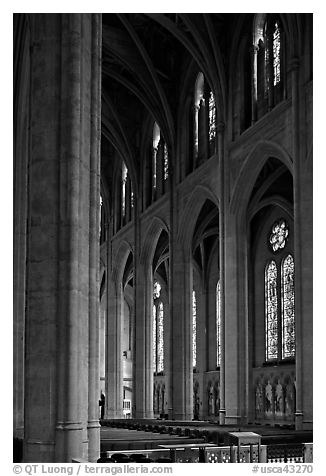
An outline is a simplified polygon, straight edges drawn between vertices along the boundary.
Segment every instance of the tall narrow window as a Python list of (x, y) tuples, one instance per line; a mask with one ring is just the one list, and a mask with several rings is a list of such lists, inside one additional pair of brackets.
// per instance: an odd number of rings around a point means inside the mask
[(295, 317), (294, 308), (294, 259), (290, 253), (282, 262), (281, 271), (281, 288), (282, 310), (282, 358), (294, 357), (295, 353), (295, 322), (294, 315)]
[(103, 222), (102, 224), (103, 219), (103, 215), (102, 211), (103, 207), (103, 202), (102, 195), (100, 195), (100, 213), (99, 228), (99, 232), (101, 240), (100, 240), (102, 244), (102, 236)]
[(281, 48), (280, 31), (278, 23), (276, 21), (273, 34), (273, 66), (274, 86), (278, 84), (280, 82), (281, 78), (281, 57), (280, 52)]
[(124, 162), (122, 162), (122, 173), (121, 184), (122, 190), (121, 194), (122, 204), (122, 216), (125, 217), (126, 213), (126, 184), (128, 172), (128, 170)]
[(163, 304), (164, 303), (160, 302), (158, 308), (157, 329), (157, 372), (163, 372), (164, 370), (164, 325), (163, 318), (164, 320)]
[(199, 132), (199, 111), (202, 105), (204, 105), (205, 100), (204, 99), (204, 75), (200, 72), (197, 77), (195, 89), (194, 108), (194, 152), (196, 157), (198, 154)]
[(156, 372), (157, 364), (157, 352), (156, 354), (157, 341), (156, 337), (157, 333), (157, 329), (156, 312), (156, 307), (154, 303), (152, 310), (152, 322), (153, 326), (152, 330), (153, 344), (153, 371)]
[(278, 359), (278, 309), (277, 286), (277, 269), (275, 261), (273, 260), (268, 263), (265, 269), (265, 320), (266, 324), (265, 328), (266, 348), (266, 360)]
[(212, 92), (213, 91), (210, 91), (209, 102), (209, 141), (211, 141), (215, 138), (216, 134), (216, 105), (214, 96)]
[(153, 297), (154, 301), (153, 308), (152, 320), (153, 342), (153, 368), (154, 373), (164, 372), (164, 310), (163, 303), (160, 297), (161, 295), (161, 286), (155, 279), (153, 289)]
[(253, 55), (253, 61), (252, 70), (254, 75), (253, 79), (253, 83), (257, 88), (256, 92), (257, 104), (257, 117), (258, 119), (268, 112), (281, 101), (286, 97), (286, 72), (284, 66), (286, 59), (285, 57), (286, 51), (284, 44), (284, 38), (281, 19), (280, 17), (272, 14), (257, 14), (255, 18), (254, 37), (256, 54)]
[(220, 281), (218, 281), (216, 288), (216, 339), (217, 351), (216, 362), (217, 366), (220, 366), (221, 360), (221, 349), (220, 322)]
[(196, 294), (194, 290), (193, 289), (192, 296), (192, 315), (193, 319), (192, 326), (192, 334), (193, 354), (193, 366), (195, 369), (196, 365), (196, 359), (197, 355), (196, 348), (196, 341), (197, 335), (196, 331), (197, 317)]
[(164, 143), (164, 180), (167, 180), (169, 174), (169, 170), (168, 153), (168, 148), (166, 143)]
[(152, 167), (152, 181), (153, 189), (156, 189), (157, 185), (157, 158), (158, 146), (160, 139), (160, 129), (157, 123), (155, 122), (153, 130), (153, 146)]

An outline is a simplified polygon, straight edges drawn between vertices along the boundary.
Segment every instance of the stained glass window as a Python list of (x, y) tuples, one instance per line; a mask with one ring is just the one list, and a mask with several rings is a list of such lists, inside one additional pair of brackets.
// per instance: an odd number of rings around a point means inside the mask
[(160, 129), (157, 123), (155, 122), (153, 130), (153, 159), (152, 166), (153, 188), (156, 189), (157, 165), (157, 158), (158, 146), (160, 139)]
[(156, 371), (156, 366), (157, 362), (156, 351), (157, 343), (156, 336), (157, 332), (156, 313), (156, 307), (154, 304), (153, 306), (152, 320), (153, 326), (153, 330), (152, 328), (153, 334), (152, 333), (153, 341), (153, 367), (155, 373)]
[(166, 143), (164, 143), (164, 180), (167, 180), (169, 173), (168, 153), (168, 148)]
[(281, 76), (281, 59), (280, 52), (281, 46), (280, 31), (277, 21), (275, 24), (275, 28), (273, 34), (273, 62), (274, 82), (274, 86), (278, 84), (280, 82)]
[(122, 191), (122, 216), (124, 217), (126, 213), (126, 184), (128, 172), (128, 170), (124, 162), (122, 164), (122, 177), (121, 181)]
[(199, 126), (198, 121), (198, 117), (200, 106), (200, 105), (205, 103), (204, 96), (204, 77), (203, 73), (200, 72), (197, 77), (195, 89), (194, 108), (194, 148), (196, 156), (198, 153), (198, 138), (199, 132), (198, 130)]
[(295, 353), (295, 320), (294, 297), (294, 259), (290, 253), (282, 262), (281, 271), (281, 288), (282, 310), (282, 358), (294, 357)]
[(216, 361), (218, 366), (220, 365), (221, 357), (220, 327), (220, 281), (218, 281), (216, 288), (216, 331), (217, 351), (217, 357)]
[(163, 322), (164, 315), (163, 308), (163, 304), (164, 303), (160, 302), (158, 308), (157, 329), (157, 372), (163, 372), (164, 370), (164, 320)]
[(154, 282), (153, 289), (153, 297), (154, 299), (158, 299), (160, 296), (161, 286), (158, 281), (155, 280)]
[(196, 299), (196, 295), (194, 290), (193, 289), (192, 298), (193, 323), (192, 326), (193, 326), (192, 331), (193, 331), (192, 334), (193, 354), (193, 366), (195, 369), (196, 365), (196, 316), (197, 312)]
[(277, 269), (275, 261), (271, 260), (267, 265), (265, 269), (265, 321), (266, 325), (265, 327), (266, 349), (266, 360), (277, 359), (278, 355), (278, 309), (277, 286)]
[(163, 304), (161, 300), (159, 299), (161, 294), (161, 285), (155, 279), (153, 287), (153, 297), (154, 301), (153, 310), (153, 362), (154, 372), (164, 372), (164, 315)]
[(289, 230), (285, 220), (284, 219), (280, 219), (280, 220), (274, 223), (272, 227), (271, 233), (269, 238), (269, 242), (271, 246), (273, 251), (276, 252), (284, 248), (286, 244), (288, 238), (289, 232)]
[(216, 134), (216, 107), (215, 100), (214, 96), (212, 92), (210, 92), (209, 101), (209, 139), (210, 141), (214, 139)]

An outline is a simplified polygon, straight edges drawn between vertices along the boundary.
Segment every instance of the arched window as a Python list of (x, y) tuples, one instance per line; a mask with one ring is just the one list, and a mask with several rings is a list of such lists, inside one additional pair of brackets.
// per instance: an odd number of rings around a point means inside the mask
[(210, 91), (209, 98), (209, 140), (210, 142), (214, 140), (216, 135), (216, 107), (215, 98), (212, 92), (213, 91)]
[(289, 235), (289, 229), (285, 219), (279, 219), (273, 225), (268, 239), (269, 247), (275, 255), (275, 259), (270, 260), (266, 265), (265, 270), (265, 341), (266, 361), (292, 358), (295, 357), (295, 304), (294, 277), (294, 259), (292, 255), (288, 253), (284, 255), (284, 251)]
[(156, 350), (157, 346), (157, 330), (156, 311), (156, 307), (154, 303), (152, 311), (153, 335), (153, 339), (152, 337), (153, 343), (153, 366), (154, 372), (156, 372), (157, 364), (157, 354)]
[(159, 125), (155, 121), (153, 129), (152, 152), (152, 201), (160, 197), (167, 189), (167, 181), (169, 174), (169, 162), (168, 147), (161, 132)]
[(160, 139), (160, 129), (157, 123), (155, 121), (153, 131), (153, 149), (152, 176), (152, 181), (153, 189), (156, 190), (157, 184), (157, 161), (158, 147)]
[(277, 269), (275, 261), (273, 260), (266, 265), (265, 272), (265, 318), (266, 348), (266, 360), (277, 359), (278, 355), (278, 308), (277, 285)]
[(164, 315), (163, 308), (163, 304), (161, 301), (158, 306), (157, 328), (157, 372), (163, 372), (164, 370), (164, 328), (163, 321)]
[(121, 186), (121, 196), (122, 204), (121, 202), (122, 210), (122, 216), (125, 217), (126, 213), (126, 185), (128, 173), (128, 170), (125, 163), (123, 161), (122, 163), (122, 167)]
[(204, 104), (204, 75), (200, 72), (197, 77), (195, 88), (194, 109), (194, 152), (196, 158), (198, 155), (199, 131), (199, 113), (200, 109)]
[(284, 36), (282, 30), (282, 25), (280, 17), (276, 15), (258, 14), (255, 19), (254, 34), (255, 47), (254, 64), (252, 69), (256, 75), (254, 79), (254, 84), (257, 85), (257, 113), (259, 118), (283, 99), (285, 92), (285, 57)]
[(131, 217), (131, 211), (134, 205), (134, 197), (131, 184), (131, 180), (128, 171), (128, 169), (124, 161), (122, 161), (121, 173), (120, 190), (119, 194), (120, 206), (120, 215), (121, 219), (120, 224), (121, 227), (130, 221)]
[(294, 309), (294, 259), (290, 253), (283, 261), (281, 267), (281, 288), (282, 310), (282, 359), (292, 357), (295, 355), (295, 332)]
[(216, 291), (216, 343), (217, 349), (216, 347), (217, 352), (216, 359), (216, 363), (217, 367), (220, 366), (221, 360), (221, 346), (220, 325), (220, 281), (217, 282)]
[(196, 368), (196, 361), (197, 353), (196, 349), (197, 329), (197, 312), (196, 295), (195, 290), (193, 290), (192, 295), (192, 337), (193, 357), (193, 368)]
[(153, 290), (153, 298), (154, 300), (152, 316), (153, 346), (153, 369), (154, 373), (160, 373), (164, 371), (164, 308), (163, 303), (161, 299), (161, 287), (159, 283), (155, 279)]
[(202, 72), (199, 72), (195, 83), (194, 106), (194, 121), (193, 125), (194, 155), (194, 168), (210, 157), (214, 153), (215, 149), (216, 125), (216, 103), (214, 95), (206, 81)]

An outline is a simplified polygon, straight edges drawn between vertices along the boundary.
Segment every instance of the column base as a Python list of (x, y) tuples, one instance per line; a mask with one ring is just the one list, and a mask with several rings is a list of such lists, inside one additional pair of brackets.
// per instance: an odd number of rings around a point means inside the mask
[(44, 441), (40, 440), (26, 439), (23, 443), (23, 463), (30, 463), (32, 462), (37, 463), (46, 462), (51, 463), (55, 462), (55, 441)]
[(70, 462), (74, 459), (84, 459), (85, 453), (85, 442), (83, 442), (83, 432), (84, 428), (81, 422), (59, 422), (56, 427), (56, 435), (55, 458), (55, 462)]
[(299, 411), (295, 413), (295, 429), (298, 430), (302, 430), (303, 428), (303, 413)]
[(187, 413), (189, 414), (179, 413), (173, 413), (173, 420), (186, 421), (192, 421), (193, 417), (193, 414)]
[(219, 412), (219, 425), (225, 425), (225, 416), (226, 410), (224, 409), (220, 409)]
[(241, 425), (242, 421), (242, 417), (240, 416), (229, 416), (225, 415), (225, 425)]
[(91, 462), (96, 462), (100, 455), (100, 429), (101, 425), (99, 424), (99, 420), (90, 420), (92, 421), (88, 421), (87, 431), (88, 435), (88, 461)]

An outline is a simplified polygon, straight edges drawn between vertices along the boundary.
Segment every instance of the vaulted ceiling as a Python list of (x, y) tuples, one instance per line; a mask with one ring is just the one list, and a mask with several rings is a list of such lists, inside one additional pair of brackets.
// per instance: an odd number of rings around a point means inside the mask
[(193, 63), (198, 71), (202, 71), (218, 97), (222, 97), (226, 87), (227, 55), (225, 53), (228, 47), (231, 28), (237, 18), (235, 14), (152, 14), (132, 13), (130, 14), (103, 14), (103, 31), (102, 86), (102, 178), (109, 190), (112, 188), (114, 177), (112, 173), (114, 160), (125, 160), (133, 182), (137, 183), (141, 158), (142, 132), (145, 124), (152, 120), (158, 123), (173, 155), (175, 148), (177, 114), (187, 72)]

